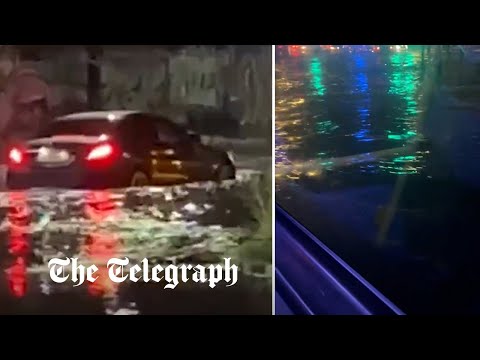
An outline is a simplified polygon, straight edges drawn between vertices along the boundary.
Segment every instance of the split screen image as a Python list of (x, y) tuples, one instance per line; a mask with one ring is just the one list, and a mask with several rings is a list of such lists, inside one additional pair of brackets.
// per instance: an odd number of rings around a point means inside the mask
[(0, 201), (0, 314), (194, 315), (351, 315), (474, 314), (480, 311), (479, 246), (475, 239), (480, 176), (476, 160), (480, 151), (478, 46), (466, 45), (80, 45), (0, 45)]

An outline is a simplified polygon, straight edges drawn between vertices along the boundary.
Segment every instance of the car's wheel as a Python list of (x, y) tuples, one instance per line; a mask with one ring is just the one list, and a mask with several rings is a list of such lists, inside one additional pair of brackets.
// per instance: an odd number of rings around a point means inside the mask
[(135, 187), (137, 187), (148, 186), (150, 183), (148, 176), (143, 172), (139, 171), (135, 171), (130, 181), (130, 186)]
[(219, 182), (223, 182), (221, 181), (235, 179), (235, 169), (233, 165), (229, 164), (224, 164), (218, 168), (216, 175), (216, 180)]

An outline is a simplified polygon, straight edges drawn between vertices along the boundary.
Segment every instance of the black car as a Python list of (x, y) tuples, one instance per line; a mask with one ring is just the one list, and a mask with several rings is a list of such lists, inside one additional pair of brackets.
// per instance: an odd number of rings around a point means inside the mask
[(10, 144), (8, 148), (8, 167), (7, 186), (12, 189), (36, 187), (99, 188), (153, 185), (166, 185), (196, 181), (221, 181), (235, 178), (236, 170), (229, 154), (202, 144), (198, 135), (193, 134), (183, 127), (162, 116), (134, 111), (106, 111), (98, 112), (79, 113), (61, 117), (52, 122), (44, 134), (38, 138), (22, 143)]

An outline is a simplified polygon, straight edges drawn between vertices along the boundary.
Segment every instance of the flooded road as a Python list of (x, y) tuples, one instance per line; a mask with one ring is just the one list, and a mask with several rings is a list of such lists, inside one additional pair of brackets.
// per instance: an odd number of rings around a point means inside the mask
[[(406, 313), (480, 313), (480, 285), (477, 280), (480, 275), (480, 246), (476, 241), (480, 180), (480, 172), (477, 160), (480, 155), (480, 114), (476, 106), (465, 106), (448, 91), (440, 90), (430, 98), (427, 73), (434, 61), (433, 55), (414, 49), (382, 52), (354, 51), (317, 52), (294, 56), (284, 56), (276, 58), (276, 201), (287, 211), (300, 221), (322, 241)], [(462, 72), (465, 65), (453, 60), (443, 67), (444, 84)], [(465, 99), (480, 99), (472, 95), (478, 87), (462, 87)]]
[[(301, 162), (307, 159), (314, 159), (327, 170), (331, 164), (331, 159), (403, 147), (418, 135), (418, 120), (422, 109), (419, 104), (417, 91), (421, 82), (421, 72), (419, 54), (404, 52), (389, 54), (381, 54), (366, 52), (338, 54), (320, 54), (304, 57), (280, 59), (277, 68), (276, 145), (276, 159), (277, 167)], [(392, 163), (373, 162), (360, 168), (359, 172), (394, 174), (406, 171), (402, 163), (408, 161), (410, 165), (408, 172), (419, 172), (423, 166), (421, 159), (413, 158), (399, 159)], [(291, 173), (286, 175), (295, 176)]]
[[(250, 258), (240, 251), (240, 245), (254, 236), (256, 226), (250, 198), (257, 196), (253, 183), (263, 176), (255, 170), (239, 170), (237, 181), (227, 181), (220, 185), (212, 183), (197, 183), (178, 186), (104, 191), (79, 191), (55, 189), (34, 189), (23, 192), (0, 192), (0, 260), (3, 271), (0, 281), (0, 314), (110, 314), (130, 315), (143, 314), (271, 314), (271, 262)], [(106, 263), (112, 257), (122, 258), (128, 257), (134, 265), (146, 258), (152, 264), (200, 264), (204, 265), (222, 263), (224, 258), (232, 258), (232, 262), (241, 268), (237, 285), (228, 288), (221, 283), (214, 289), (209, 288), (207, 283), (181, 283), (173, 290), (165, 289), (162, 283), (125, 282), (117, 285), (109, 279)], [(81, 265), (97, 264), (99, 279), (75, 288), (72, 283), (56, 284), (50, 278), (47, 264), (51, 258), (78, 258)]]

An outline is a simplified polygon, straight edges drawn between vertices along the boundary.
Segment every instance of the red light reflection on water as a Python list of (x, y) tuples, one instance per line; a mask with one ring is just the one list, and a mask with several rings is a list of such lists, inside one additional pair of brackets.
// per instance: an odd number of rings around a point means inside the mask
[[(93, 296), (106, 296), (115, 294), (119, 285), (111, 281), (108, 275), (107, 263), (110, 258), (115, 257), (121, 252), (121, 247), (119, 239), (117, 235), (102, 229), (91, 233), (87, 237), (84, 244), (84, 252), (90, 260), (96, 264), (99, 270), (96, 272), (97, 280), (92, 283), (88, 283), (88, 291)], [(117, 216), (120, 210), (113, 200), (110, 191), (92, 191), (87, 193), (84, 212), (86, 216), (98, 224), (104, 222), (107, 218)]]
[(19, 257), (15, 260), (14, 264), (7, 269), (7, 277), (10, 291), (15, 297), (20, 298), (24, 297), (26, 295), (27, 287), (27, 280), (26, 276), (27, 272), (27, 267), (24, 258)]
[(28, 230), (31, 222), (31, 212), (28, 206), (26, 193), (22, 192), (13, 192), (8, 194), (9, 205), (9, 209), (7, 214), (7, 218), (10, 224), (9, 230), (8, 247), (9, 252), (13, 259), (13, 264), (6, 269), (7, 282), (11, 293), (16, 297), (20, 298), (25, 296), (27, 291), (27, 257), (30, 251), (30, 242)]

